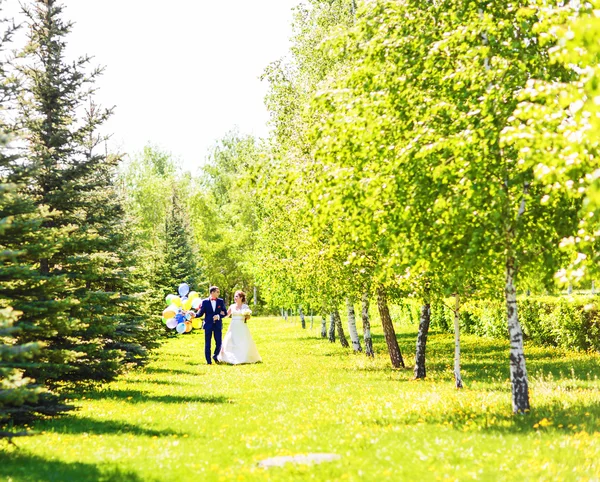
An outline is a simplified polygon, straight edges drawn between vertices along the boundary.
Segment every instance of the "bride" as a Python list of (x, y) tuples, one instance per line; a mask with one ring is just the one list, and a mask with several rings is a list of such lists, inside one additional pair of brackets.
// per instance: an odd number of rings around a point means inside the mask
[(237, 291), (234, 296), (235, 303), (231, 305), (228, 311), (228, 315), (231, 315), (231, 322), (222, 344), (221, 350), (217, 358), (221, 362), (231, 364), (254, 363), (262, 361), (255, 344), (251, 336), (246, 320), (250, 318), (250, 310), (246, 303), (246, 294), (242, 291)]

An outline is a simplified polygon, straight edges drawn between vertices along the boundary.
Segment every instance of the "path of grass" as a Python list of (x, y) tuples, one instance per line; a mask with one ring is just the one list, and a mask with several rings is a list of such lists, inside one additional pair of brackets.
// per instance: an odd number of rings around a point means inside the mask
[[(600, 408), (599, 357), (531, 347), (527, 348), (534, 412), (526, 416), (512, 417), (506, 343), (464, 336), (463, 375), (468, 388), (457, 393), (452, 385), (452, 336), (432, 335), (428, 345), (428, 380), (413, 382), (411, 370), (390, 370), (382, 336), (375, 337), (377, 356), (374, 362), (318, 338), (318, 333), (275, 319), (252, 319), (251, 327), (265, 363), (243, 366), (204, 365), (202, 332), (167, 340), (147, 368), (134, 372), (75, 403), (81, 408), (74, 415), (34, 424), (40, 435), (17, 441), (18, 449), (0, 442), (0, 477), (4, 480), (29, 482), (53, 480), (92, 481), (309, 480), (600, 480)], [(315, 452), (340, 454), (341, 460), (317, 465), (262, 469), (256, 463), (269, 457)], [(398, 336), (407, 363), (413, 363), (415, 332), (400, 332)]]

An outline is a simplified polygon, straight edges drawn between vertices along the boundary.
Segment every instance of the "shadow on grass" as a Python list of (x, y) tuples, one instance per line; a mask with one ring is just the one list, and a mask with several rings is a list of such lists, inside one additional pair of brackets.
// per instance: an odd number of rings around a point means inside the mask
[(95, 400), (108, 399), (119, 400), (125, 403), (145, 403), (152, 402), (178, 404), (185, 403), (228, 403), (228, 398), (224, 396), (210, 395), (201, 396), (189, 395), (153, 395), (143, 391), (135, 390), (110, 390), (105, 390), (86, 393), (86, 398)]
[(102, 435), (107, 435), (130, 434), (153, 437), (152, 436), (160, 437), (163, 436), (182, 435), (182, 432), (171, 430), (156, 430), (148, 428), (144, 428), (130, 423), (113, 420), (101, 420), (89, 418), (73, 417), (64, 417), (59, 420), (55, 420), (44, 423), (43, 422), (36, 426), (36, 430), (41, 431), (51, 431), (55, 433), (70, 434), (79, 434), (84, 433)]
[[(509, 378), (509, 341), (478, 337), (474, 335), (465, 335), (461, 344), (461, 366), (465, 383), (472, 381), (496, 384)], [(550, 347), (542, 347), (529, 344), (525, 348), (525, 357), (530, 378), (573, 379), (584, 381), (591, 380), (595, 374), (600, 372), (600, 357), (581, 353), (574, 353)], [(439, 379), (453, 379), (454, 338), (452, 334), (430, 332), (427, 344), (427, 357), (426, 366), (428, 377)], [(415, 334), (407, 333), (398, 333), (397, 338), (406, 367), (404, 371), (414, 369)], [(376, 358), (389, 360), (385, 339), (382, 334), (373, 335), (373, 343)], [(350, 348), (342, 351), (334, 350), (319, 354), (318, 356), (345, 359), (353, 352)], [(358, 368), (366, 372), (389, 371), (391, 367), (374, 367)], [(327, 339), (320, 342), (329, 344)], [(355, 356), (365, 356), (361, 353)]]
[(559, 401), (548, 404), (535, 405), (530, 413), (520, 415), (513, 415), (509, 406), (505, 410), (489, 411), (483, 412), (462, 407), (457, 411), (450, 407), (433, 415), (426, 415), (414, 413), (403, 419), (389, 418), (385, 417), (370, 421), (364, 421), (362, 425), (393, 426), (409, 426), (414, 425), (433, 426), (443, 426), (463, 432), (491, 432), (505, 434), (550, 433), (558, 435), (571, 435), (582, 432), (589, 434), (598, 433), (600, 429), (600, 406), (592, 404), (586, 405), (580, 404), (565, 408)]
[(103, 463), (102, 468), (98, 465), (75, 462), (69, 463), (57, 460), (49, 460), (17, 449), (5, 452), (0, 451), (0, 477), (4, 480), (8, 480), (16, 482), (47, 481), (62, 481), (95, 482), (101, 480), (105, 482), (139, 482), (146, 481), (149, 479), (140, 477), (135, 473), (121, 470), (115, 467), (107, 467)]
[[(150, 367), (143, 368), (143, 372), (157, 374), (170, 374), (175, 375), (179, 374), (184, 375), (193, 375), (197, 376), (204, 375), (196, 370), (192, 369), (188, 370), (178, 369), (169, 369)], [(192, 364), (186, 363), (187, 366)]]
[[(555, 380), (566, 378), (572, 379), (587, 380), (600, 370), (600, 358), (596, 356), (576, 353), (567, 354), (565, 350), (529, 345), (525, 347), (525, 356), (528, 372), (531, 378), (551, 376)], [(465, 379), (467, 383), (469, 379), (481, 382), (492, 382), (509, 377), (509, 351), (508, 342), (504, 340), (497, 340), (467, 336), (461, 345), (461, 368), (466, 374)], [(431, 337), (427, 346), (427, 371), (431, 374), (443, 374), (452, 370), (454, 351), (454, 343), (453, 336), (445, 334)]]

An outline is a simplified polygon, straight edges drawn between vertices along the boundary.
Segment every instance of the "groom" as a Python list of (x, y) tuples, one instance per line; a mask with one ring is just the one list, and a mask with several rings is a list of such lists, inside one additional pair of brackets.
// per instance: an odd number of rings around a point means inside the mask
[(210, 297), (202, 301), (200, 308), (197, 314), (198, 317), (205, 316), (204, 320), (205, 340), (205, 356), (208, 364), (212, 364), (211, 359), (211, 341), (214, 333), (215, 344), (216, 345), (214, 354), (212, 358), (218, 364), (217, 356), (221, 350), (222, 336), (222, 317), (226, 316), (225, 304), (223, 298), (218, 298), (219, 292), (219, 287), (213, 286), (209, 288)]

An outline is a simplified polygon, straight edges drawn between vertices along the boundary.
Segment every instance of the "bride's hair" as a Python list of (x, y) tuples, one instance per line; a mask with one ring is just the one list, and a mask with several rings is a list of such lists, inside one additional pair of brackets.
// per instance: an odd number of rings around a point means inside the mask
[(239, 296), (243, 304), (244, 303), (246, 302), (246, 295), (243, 291), (239, 290), (237, 291), (236, 291), (234, 296), (237, 295)]

